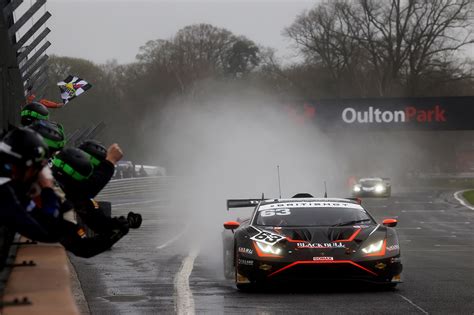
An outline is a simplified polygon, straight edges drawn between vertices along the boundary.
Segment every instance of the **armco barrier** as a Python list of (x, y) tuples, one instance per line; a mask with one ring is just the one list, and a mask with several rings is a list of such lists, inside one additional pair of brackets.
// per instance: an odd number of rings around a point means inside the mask
[(108, 185), (102, 190), (98, 197), (99, 200), (105, 200), (109, 197), (121, 196), (125, 194), (131, 195), (138, 194), (154, 193), (157, 189), (170, 187), (170, 183), (174, 183), (178, 178), (174, 176), (151, 176), (149, 177), (141, 177), (122, 179), (114, 180), (110, 181)]

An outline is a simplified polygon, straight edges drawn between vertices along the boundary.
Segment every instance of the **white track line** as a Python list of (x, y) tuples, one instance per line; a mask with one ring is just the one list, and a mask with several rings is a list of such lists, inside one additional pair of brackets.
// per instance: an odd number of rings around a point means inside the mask
[(190, 288), (189, 283), (189, 278), (193, 269), (194, 261), (198, 254), (198, 249), (193, 249), (190, 253), (184, 260), (181, 267), (180, 271), (176, 274), (174, 283), (175, 295), (175, 310), (178, 315), (195, 315), (195, 309), (193, 295)]
[(166, 247), (177, 240), (187, 232), (190, 225), (191, 224), (187, 224), (183, 230), (178, 234), (163, 244), (159, 246), (156, 247), (156, 249), (162, 249)]
[(436, 244), (433, 246), (438, 247), (462, 247), (460, 246), (465, 247), (470, 247), (469, 245), (459, 244)]
[(454, 193), (454, 198), (464, 206), (470, 209), (470, 210), (474, 210), (474, 206), (471, 205), (467, 203), (467, 202), (462, 196), (462, 194), (469, 190), (462, 190)]
[(400, 294), (396, 294), (398, 295), (403, 299), (416, 308), (421, 312), (424, 314), (430, 314), (422, 308), (406, 297)]

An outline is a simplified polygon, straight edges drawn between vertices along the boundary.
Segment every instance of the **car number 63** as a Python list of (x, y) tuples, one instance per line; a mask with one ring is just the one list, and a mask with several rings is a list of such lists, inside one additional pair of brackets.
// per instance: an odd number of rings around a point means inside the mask
[(265, 210), (261, 211), (260, 215), (263, 217), (268, 217), (276, 215), (280, 215), (281, 216), (286, 215), (290, 215), (291, 214), (290, 209), (274, 209), (276, 210), (270, 209), (272, 210)]

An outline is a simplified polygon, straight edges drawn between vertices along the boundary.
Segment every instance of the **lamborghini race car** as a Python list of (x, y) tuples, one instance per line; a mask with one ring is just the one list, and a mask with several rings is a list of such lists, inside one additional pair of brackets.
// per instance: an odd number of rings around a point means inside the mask
[(372, 178), (361, 178), (357, 183), (353, 185), (352, 189), (352, 193), (354, 197), (390, 197), (391, 193), (391, 181), (387, 178), (381, 178), (376, 177)]
[(250, 219), (225, 222), (224, 227), (228, 230), (232, 230), (233, 234), (224, 231), (224, 270), (227, 277), (233, 275), (238, 289), (247, 290), (260, 283), (282, 280), (358, 280), (378, 283), (393, 288), (401, 279), (402, 267), (398, 237), (394, 227), (398, 222), (394, 219), (385, 219), (381, 225), (361, 206), (357, 200), (330, 198), (294, 198), (290, 199), (266, 199), (227, 200), (228, 208), (245, 207), (255, 207)]

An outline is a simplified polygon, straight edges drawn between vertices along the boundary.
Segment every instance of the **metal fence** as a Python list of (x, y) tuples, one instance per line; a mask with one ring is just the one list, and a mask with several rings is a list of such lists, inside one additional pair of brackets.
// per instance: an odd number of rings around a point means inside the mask
[(46, 62), (48, 58), (44, 51), (52, 44), (45, 38), (51, 30), (43, 25), (52, 15), (48, 12), (40, 13), (40, 9), (45, 5), (46, 0), (37, 0), (27, 3), (22, 0), (0, 0), (0, 130), (4, 130), (10, 125), (17, 125), (20, 118), (20, 108), (25, 102), (26, 90), (33, 89), (37, 95), (41, 95), (44, 89), (44, 84), (47, 80), (46, 72)]

